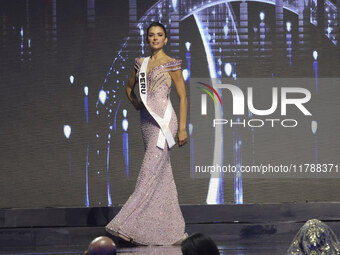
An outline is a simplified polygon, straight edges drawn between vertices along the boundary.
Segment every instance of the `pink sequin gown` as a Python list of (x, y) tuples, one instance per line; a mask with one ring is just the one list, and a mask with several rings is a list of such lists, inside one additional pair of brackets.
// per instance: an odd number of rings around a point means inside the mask
[[(145, 154), (134, 191), (117, 215), (111, 220), (105, 228), (110, 233), (118, 232), (133, 239), (136, 243), (148, 245), (170, 245), (175, 243), (183, 238), (185, 231), (185, 223), (179, 205), (176, 187), (173, 176), (170, 160), (170, 151), (167, 142), (163, 150), (156, 146), (160, 127), (149, 113), (145, 107), (140, 112), (140, 124), (145, 150)], [(168, 103), (168, 96), (171, 90), (171, 78), (169, 72), (181, 69), (181, 60), (179, 59), (154, 67), (147, 73), (148, 83), (147, 103), (150, 108), (160, 116), (163, 117)], [(178, 123), (175, 111), (173, 110), (169, 126), (173, 136), (175, 138), (178, 128)], [(136, 79), (136, 83), (137, 81), (141, 64), (137, 58), (135, 59)]]

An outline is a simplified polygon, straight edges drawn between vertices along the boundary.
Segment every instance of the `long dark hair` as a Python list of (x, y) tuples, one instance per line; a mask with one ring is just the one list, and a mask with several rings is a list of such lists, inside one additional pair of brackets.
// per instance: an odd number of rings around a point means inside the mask
[(183, 255), (220, 255), (219, 251), (216, 245), (213, 240), (209, 237), (201, 233), (196, 233), (185, 239), (181, 244), (181, 248)]

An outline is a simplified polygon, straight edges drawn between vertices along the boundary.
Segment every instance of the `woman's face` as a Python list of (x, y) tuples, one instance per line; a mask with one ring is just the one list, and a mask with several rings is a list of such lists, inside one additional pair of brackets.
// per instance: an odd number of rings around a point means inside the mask
[(162, 48), (166, 43), (168, 39), (165, 36), (165, 34), (163, 28), (159, 26), (153, 26), (149, 29), (148, 36), (148, 42), (150, 46), (150, 48), (155, 50), (158, 49)]

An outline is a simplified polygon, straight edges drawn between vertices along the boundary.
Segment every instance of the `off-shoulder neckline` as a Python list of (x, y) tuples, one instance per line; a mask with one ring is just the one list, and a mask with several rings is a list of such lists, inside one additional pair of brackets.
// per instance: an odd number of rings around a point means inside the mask
[[(175, 62), (179, 62), (183, 60), (180, 59), (176, 59), (162, 64), (161, 64), (150, 69), (147, 73), (148, 74), (154, 69), (158, 68), (164, 65), (169, 64)], [(140, 67), (142, 63), (137, 59), (139, 58), (136, 58), (136, 61), (139, 63)]]

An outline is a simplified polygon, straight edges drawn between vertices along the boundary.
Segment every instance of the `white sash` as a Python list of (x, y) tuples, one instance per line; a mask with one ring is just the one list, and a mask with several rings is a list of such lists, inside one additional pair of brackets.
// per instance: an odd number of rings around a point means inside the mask
[(171, 119), (172, 113), (172, 105), (170, 99), (170, 94), (168, 97), (168, 103), (164, 116), (164, 118), (161, 118), (157, 113), (153, 112), (147, 104), (147, 82), (146, 71), (150, 56), (149, 57), (145, 57), (141, 66), (139, 74), (139, 86), (140, 96), (144, 105), (150, 114), (155, 120), (158, 124), (160, 128), (158, 137), (157, 146), (158, 147), (162, 149), (164, 149), (165, 143), (166, 145), (165, 140), (167, 140), (169, 148), (171, 148), (174, 144), (175, 146), (175, 142), (170, 129), (169, 128), (169, 124)]
[(172, 111), (172, 107), (170, 99), (170, 94), (168, 97), (168, 104), (165, 111), (164, 118), (161, 118), (158, 114), (151, 110), (151, 109), (147, 104), (148, 87), (147, 84), (146, 70), (149, 62), (150, 57), (149, 57), (144, 58), (144, 59), (139, 72), (139, 78), (138, 76), (139, 86), (139, 93), (143, 103), (150, 114), (155, 120), (158, 124), (160, 128), (158, 136), (157, 145), (158, 148), (164, 149), (165, 144), (165, 138), (168, 142), (169, 148), (170, 148), (176, 144), (174, 139), (172, 136), (171, 131), (169, 127), (169, 124), (171, 119)]

